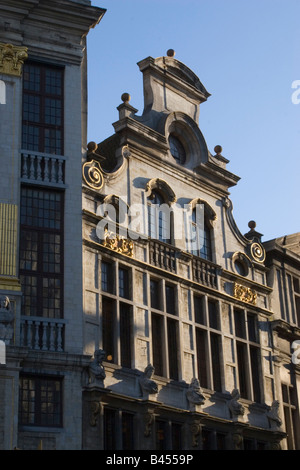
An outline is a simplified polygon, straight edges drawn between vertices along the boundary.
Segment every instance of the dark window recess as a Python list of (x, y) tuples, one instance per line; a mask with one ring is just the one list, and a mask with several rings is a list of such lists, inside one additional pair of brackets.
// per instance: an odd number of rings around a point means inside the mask
[(217, 303), (213, 301), (209, 300), (208, 301), (208, 306), (209, 322), (209, 326), (214, 329), (219, 329), (219, 323), (218, 312)]
[(257, 320), (255, 316), (253, 315), (249, 315), (248, 313), (247, 317), (248, 329), (248, 335), (249, 341), (256, 342), (258, 342), (257, 333)]
[(114, 348), (114, 331), (116, 327), (115, 323), (115, 302), (112, 300), (102, 296), (102, 328), (103, 348), (106, 354), (107, 360), (115, 363), (116, 361), (115, 353)]
[(46, 377), (26, 376), (20, 376), (19, 401), (19, 421), (21, 425), (43, 426), (52, 427), (62, 427), (62, 379)]
[(153, 365), (155, 369), (155, 374), (162, 376), (164, 375), (163, 366), (163, 316), (152, 313), (152, 341), (153, 361)]
[(248, 393), (247, 380), (246, 373), (246, 364), (247, 356), (246, 345), (243, 343), (238, 342), (236, 343), (237, 357), (238, 366), (239, 386), (239, 390), (242, 398), (249, 398)]
[(155, 424), (156, 430), (156, 450), (166, 450), (167, 446), (166, 445), (166, 424), (165, 422), (160, 420), (156, 420)]
[(61, 68), (38, 64), (26, 63), (23, 69), (23, 100), (22, 123), (22, 149), (55, 154), (63, 154), (63, 125), (64, 117), (63, 104), (64, 89), (63, 91), (64, 72)]
[(178, 423), (172, 423), (171, 426), (171, 434), (172, 446), (172, 450), (182, 450), (182, 425)]
[(22, 287), (22, 315), (40, 316), (51, 318), (63, 318), (63, 193), (50, 190), (34, 189), (23, 187), (21, 191), (20, 232), (20, 279)]
[(109, 293), (113, 293), (114, 291), (114, 283), (113, 270), (113, 266), (110, 262), (102, 261), (101, 266), (101, 285), (102, 291), (108, 292)]
[(176, 162), (180, 164), (184, 164), (186, 160), (186, 155), (184, 147), (181, 142), (178, 138), (171, 134), (170, 133), (169, 140), (170, 151), (173, 157), (176, 161)]
[(115, 450), (116, 448), (116, 414), (115, 410), (110, 410), (112, 409), (105, 408), (104, 411), (103, 423), (104, 431), (104, 450)]
[(245, 339), (246, 337), (246, 330), (245, 326), (244, 313), (243, 311), (238, 309), (234, 309), (235, 330), (235, 334), (237, 337)]
[(213, 374), (213, 389), (216, 391), (222, 391), (221, 378), (221, 374), (220, 353), (220, 339), (219, 335), (218, 335), (211, 333), (210, 337), (211, 345), (212, 368)]
[(120, 297), (127, 298), (125, 299), (130, 299), (130, 291), (129, 276), (129, 272), (128, 270), (123, 268), (119, 268), (119, 293)]
[(166, 312), (171, 314), (176, 315), (175, 298), (175, 289), (173, 286), (167, 285), (165, 286), (166, 302)]
[(205, 319), (203, 305), (203, 298), (198, 296), (194, 296), (194, 306), (195, 322), (196, 322), (202, 325), (205, 325)]
[(178, 349), (177, 344), (177, 321), (169, 318), (167, 320), (168, 346), (169, 366), (169, 376), (171, 379), (178, 380), (178, 360), (177, 353)]
[(121, 365), (124, 367), (131, 368), (131, 341), (132, 321), (131, 306), (120, 302), (120, 337), (121, 359)]
[(206, 351), (207, 341), (207, 335), (206, 331), (196, 328), (196, 338), (197, 354), (198, 376), (199, 382), (200, 380), (200, 385), (205, 388), (208, 388), (207, 371), (207, 355)]
[(160, 309), (160, 295), (159, 282), (152, 279), (150, 282), (150, 297), (151, 307), (156, 309)]
[(134, 448), (134, 418), (133, 414), (125, 412), (122, 412), (122, 450), (133, 450)]
[(250, 355), (251, 367), (252, 375), (253, 395), (254, 401), (259, 402), (261, 401), (260, 382), (260, 351), (257, 347), (253, 346), (250, 346)]

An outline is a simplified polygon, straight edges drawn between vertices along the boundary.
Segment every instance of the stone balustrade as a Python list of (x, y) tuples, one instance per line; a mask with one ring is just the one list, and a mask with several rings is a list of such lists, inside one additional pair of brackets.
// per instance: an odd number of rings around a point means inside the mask
[(21, 320), (20, 345), (31, 349), (43, 351), (53, 351), (60, 352), (64, 351), (64, 339), (65, 321), (61, 319), (55, 319), (36, 317), (22, 316)]
[(24, 182), (48, 184), (52, 186), (60, 186), (64, 185), (65, 179), (65, 157), (58, 155), (41, 153), (32, 151), (21, 150), (21, 156), (22, 160), (21, 165), (21, 177)]

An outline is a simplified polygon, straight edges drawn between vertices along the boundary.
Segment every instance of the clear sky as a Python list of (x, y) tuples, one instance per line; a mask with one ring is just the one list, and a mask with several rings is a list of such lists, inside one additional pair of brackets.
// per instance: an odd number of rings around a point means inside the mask
[(200, 108), (199, 126), (212, 153), (216, 144), (223, 147), (223, 156), (230, 160), (227, 169), (241, 178), (237, 186), (230, 189), (230, 197), (233, 203), (233, 214), (240, 231), (244, 234), (249, 230), (248, 221), (255, 220), (257, 224), (256, 229), (264, 235), (263, 241), (300, 231), (300, 20), (300, 0), (92, 0), (92, 5), (101, 7), (107, 10), (101, 22), (88, 34), (88, 95), (89, 101), (88, 140), (100, 142), (114, 133), (112, 123), (118, 120), (118, 108), (123, 91), (130, 93), (132, 106), (138, 109), (137, 116), (143, 113), (142, 75), (136, 63), (150, 55), (154, 58), (165, 55), (168, 49), (175, 49), (175, 58), (187, 65), (199, 78), (211, 96)]

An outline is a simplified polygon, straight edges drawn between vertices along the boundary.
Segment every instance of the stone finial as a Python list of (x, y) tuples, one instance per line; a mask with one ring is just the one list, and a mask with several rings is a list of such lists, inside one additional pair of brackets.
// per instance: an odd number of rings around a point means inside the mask
[(280, 417), (279, 416), (279, 406), (280, 404), (278, 400), (274, 400), (276, 401), (273, 401), (271, 406), (267, 412), (267, 416), (269, 423), (271, 429), (277, 429), (281, 427), (282, 423), (282, 421)]
[(102, 364), (105, 359), (106, 355), (105, 351), (101, 350), (103, 349), (97, 349), (99, 350), (95, 350), (94, 357), (91, 362), (89, 366), (89, 381), (90, 385), (103, 387), (104, 385), (104, 380), (106, 376), (103, 364)]
[(168, 49), (167, 54), (168, 57), (175, 57), (175, 50), (173, 49)]
[(252, 220), (250, 222), (249, 220), (248, 226), (250, 229), (250, 230), (254, 231), (256, 227), (256, 222)]
[(14, 330), (13, 326), (14, 318), (14, 314), (11, 308), (10, 298), (4, 295), (0, 295), (0, 340), (3, 340), (5, 344), (9, 344), (13, 337)]
[(191, 408), (195, 405), (203, 405), (205, 401), (205, 397), (203, 395), (201, 391), (199, 380), (197, 378), (193, 378), (186, 392), (186, 396), (188, 401), (190, 405)]
[(129, 93), (126, 92), (121, 95), (121, 99), (124, 103), (128, 103), (130, 101), (131, 97)]
[(153, 380), (152, 379), (155, 369), (150, 363), (145, 369), (144, 372), (140, 378), (139, 381), (143, 394), (149, 395), (147, 394), (154, 394), (158, 393), (158, 388), (157, 383)]
[(222, 148), (220, 145), (216, 145), (214, 148), (214, 152), (215, 151), (217, 156), (221, 155), (223, 149)]
[(242, 404), (238, 401), (240, 398), (240, 393), (238, 389), (234, 389), (231, 393), (231, 399), (228, 404), (229, 409), (231, 413), (232, 419), (237, 420), (241, 415), (241, 417), (245, 414), (245, 410)]

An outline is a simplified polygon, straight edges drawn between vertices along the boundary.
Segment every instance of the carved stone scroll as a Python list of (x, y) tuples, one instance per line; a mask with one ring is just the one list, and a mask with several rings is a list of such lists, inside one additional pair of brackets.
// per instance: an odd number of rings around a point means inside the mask
[(0, 43), (0, 73), (20, 77), (22, 73), (22, 67), (24, 62), (28, 57), (27, 51), (27, 47), (19, 46), (15, 46), (11, 44)]

